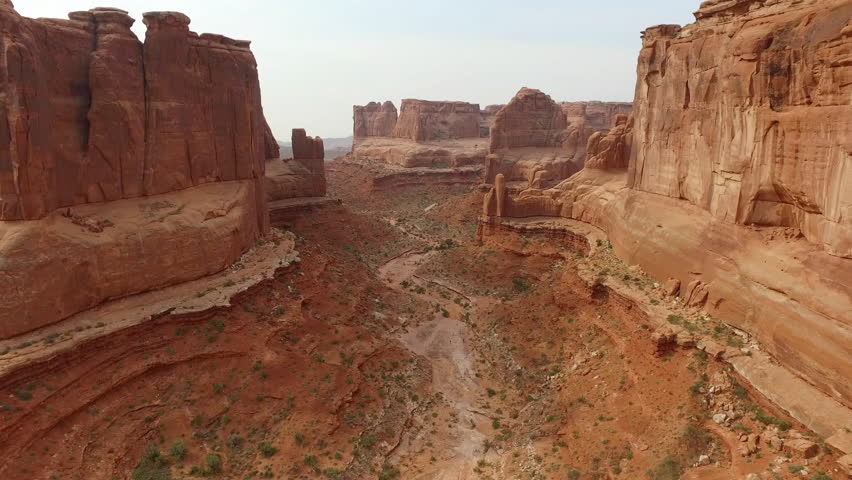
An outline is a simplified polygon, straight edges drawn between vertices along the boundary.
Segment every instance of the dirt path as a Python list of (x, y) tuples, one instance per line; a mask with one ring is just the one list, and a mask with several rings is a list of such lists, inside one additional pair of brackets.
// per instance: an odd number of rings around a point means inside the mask
[[(478, 460), (485, 457), (483, 447), (486, 437), (477, 425), (483, 425), (482, 418), (473, 413), (476, 409), (476, 392), (481, 390), (475, 371), (468, 326), (460, 320), (466, 314), (472, 316), (476, 315), (476, 301), (466, 308), (441, 296), (439, 292), (444, 289), (449, 298), (468, 297), (457, 289), (434, 281), (424, 281), (415, 275), (416, 269), (439, 251), (433, 250), (408, 252), (388, 262), (379, 269), (379, 277), (392, 288), (407, 295), (413, 295), (438, 306), (432, 319), (414, 326), (399, 335), (399, 340), (412, 351), (429, 359), (432, 366), (433, 391), (440, 392), (453, 417), (458, 419), (441, 447), (447, 454), (414, 479), (460, 479), (474, 476), (473, 470)], [(403, 286), (403, 282), (409, 285), (428, 283), (430, 287), (415, 292)], [(396, 457), (412, 453), (401, 447)]]

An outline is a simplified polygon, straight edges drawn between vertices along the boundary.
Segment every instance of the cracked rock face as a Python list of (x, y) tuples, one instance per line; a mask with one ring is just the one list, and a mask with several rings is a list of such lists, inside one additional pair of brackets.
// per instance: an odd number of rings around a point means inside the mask
[[(206, 183), (236, 180), (254, 180), (261, 189), (265, 156), (275, 154), (262, 110), (255, 60), (246, 42), (208, 34), (199, 36), (189, 30), (190, 18), (178, 12), (149, 12), (143, 18), (148, 28), (144, 44), (129, 30), (135, 21), (122, 10), (99, 7), (86, 12), (71, 12), (68, 20), (34, 19), (19, 16), (8, 1), (0, 2), (0, 46), (5, 54), (0, 62), (3, 79), (0, 92), (0, 220), (27, 220), (41, 218), (57, 208), (166, 193)], [(265, 218), (257, 217), (258, 230), (267, 229)]]
[(704, 2), (696, 15), (698, 22), (683, 28), (667, 25), (646, 29), (639, 61), (635, 105), (635, 144), (643, 146), (632, 150), (629, 183), (634, 189), (686, 200), (706, 210), (721, 221), (747, 225), (793, 227), (834, 255), (852, 258), (852, 139), (852, 62), (852, 3), (845, 0), (798, 1), (788, 0), (718, 0)]

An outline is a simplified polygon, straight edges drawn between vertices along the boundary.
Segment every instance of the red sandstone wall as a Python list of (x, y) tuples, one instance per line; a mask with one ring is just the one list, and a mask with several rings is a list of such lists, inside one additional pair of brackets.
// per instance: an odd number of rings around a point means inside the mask
[(371, 102), (365, 106), (353, 106), (353, 135), (356, 140), (361, 138), (370, 137), (388, 137), (392, 136), (398, 120), (398, 115), (396, 107), (389, 100), (383, 103)]
[(530, 147), (560, 147), (565, 139), (568, 123), (567, 118), (560, 106), (547, 95), (538, 90), (522, 88), (509, 103), (500, 110), (496, 115), (491, 133), (491, 153), (503, 149)]
[(198, 35), (188, 30), (189, 18), (179, 13), (147, 13), (144, 20), (148, 28), (144, 46), (128, 28), (135, 22), (123, 11), (103, 8), (69, 14), (69, 20), (31, 19), (19, 16), (8, 1), (0, 5), (0, 220), (37, 219), (60, 207), (164, 193), (206, 183), (242, 179), (257, 180), (258, 231), (268, 229), (262, 189), (265, 156), (274, 154), (263, 114), (255, 60), (247, 43), (216, 35)]
[(404, 99), (401, 105), (400, 115), (393, 133), (393, 137), (410, 139), (419, 142), (426, 142), (436, 140), (471, 138), (479, 138), (481, 117), (479, 105), (462, 102), (442, 102), (408, 99)]
[(687, 200), (729, 223), (798, 227), (810, 241), (820, 244), (833, 254), (852, 258), (852, 91), (852, 3), (848, 0), (761, 1), (743, 0), (733, 2), (707, 1), (696, 14), (697, 22), (684, 28), (668, 25), (646, 29), (639, 59), (635, 104), (635, 144), (643, 146), (632, 151), (629, 185), (638, 190)]

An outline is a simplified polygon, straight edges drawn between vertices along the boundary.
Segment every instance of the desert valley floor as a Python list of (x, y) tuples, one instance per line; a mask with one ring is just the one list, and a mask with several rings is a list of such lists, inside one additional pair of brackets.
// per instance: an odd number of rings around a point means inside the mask
[[(103, 323), (79, 324), (33, 339), (30, 345), (9, 345), (0, 360), (2, 369), (33, 348), (50, 348), (79, 340), (78, 346), (34, 362), (3, 379), (0, 420), (1, 478), (83, 479), (131, 471), (135, 480), (221, 475), (225, 478), (401, 478), (424, 479), (491, 478), (670, 478), (725, 479), (763, 472), (783, 478), (831, 470), (832, 453), (820, 442), (817, 456), (786, 450), (745, 457), (741, 453), (756, 436), (810, 437), (802, 427), (754, 394), (730, 367), (700, 350), (662, 343), (635, 303), (604, 284), (631, 290), (649, 304), (670, 306), (669, 322), (682, 324), (739, 348), (745, 343), (735, 332), (686, 310), (640, 271), (620, 263), (602, 238), (585, 241), (559, 234), (502, 232), (482, 239), (476, 234), (482, 194), (473, 185), (418, 185), (373, 191), (371, 165), (337, 161), (328, 165), (330, 195), (343, 201), (294, 217), (289, 225), (300, 259), (278, 268), (273, 277), (234, 295), (229, 306), (167, 314), (114, 335), (86, 338), (87, 332), (105, 327)], [(197, 292), (189, 298), (213, 296), (230, 281)], [(292, 238), (279, 232), (270, 243), (286, 242)], [(720, 424), (712, 417), (721, 412), (729, 418)]]

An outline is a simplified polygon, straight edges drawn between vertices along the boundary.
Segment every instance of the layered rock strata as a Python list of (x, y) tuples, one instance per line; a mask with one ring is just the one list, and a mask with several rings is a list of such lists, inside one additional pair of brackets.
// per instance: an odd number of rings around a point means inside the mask
[(634, 189), (688, 201), (728, 224), (792, 227), (834, 255), (852, 258), (852, 55), (852, 4), (848, 0), (762, 1), (706, 1), (696, 14), (698, 22), (683, 28), (667, 25), (650, 28), (643, 33), (635, 100), (636, 118), (635, 143), (643, 146), (632, 151), (629, 184)]
[[(848, 407), (852, 406), (852, 267), (849, 205), (852, 192), (851, 102), (852, 46), (852, 4), (848, 0), (806, 1), (781, 0), (771, 1), (705, 1), (691, 26), (657, 26), (644, 32), (637, 79), (634, 120), (619, 117), (612, 132), (590, 138), (588, 168), (551, 189), (531, 188), (513, 197), (502, 178), (485, 197), (483, 223), (499, 223), (502, 217), (565, 217), (584, 221), (603, 228), (621, 259), (639, 266), (677, 292), (688, 306), (703, 310), (752, 335), (780, 363), (820, 391)], [(785, 407), (807, 424), (803, 406), (790, 403), (788, 394)]]
[(407, 168), (426, 167), (439, 167), (450, 168), (484, 164), (488, 141), (481, 138), (489, 136), (490, 128), (484, 128), (488, 117), (482, 113), (478, 105), (464, 102), (430, 101), (411, 99), (402, 100), (399, 116), (391, 101), (380, 105), (374, 101), (365, 106), (354, 106), (354, 142), (352, 156), (355, 160), (366, 161), (373, 160), (383, 163)]
[(109, 299), (198, 277), (223, 269), (269, 230), (263, 181), (265, 157), (278, 154), (263, 114), (255, 60), (247, 42), (189, 31), (189, 17), (177, 12), (149, 12), (143, 16), (148, 31), (143, 45), (129, 29), (135, 21), (122, 10), (103, 8), (69, 14), (68, 20), (24, 18), (7, 1), (0, 3), (0, 292), (0, 337), (6, 337), (56, 321)]
[(398, 120), (398, 113), (396, 108), (390, 100), (383, 103), (371, 102), (364, 106), (353, 106), (353, 121), (354, 125), (353, 130), (354, 139), (356, 140), (368, 137), (388, 137), (392, 136)]

